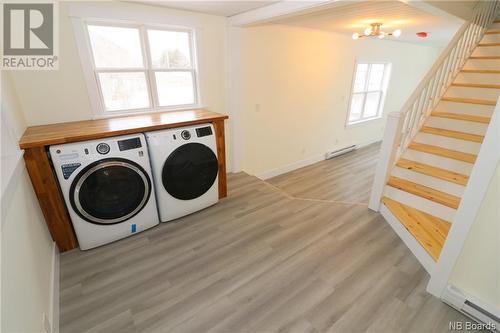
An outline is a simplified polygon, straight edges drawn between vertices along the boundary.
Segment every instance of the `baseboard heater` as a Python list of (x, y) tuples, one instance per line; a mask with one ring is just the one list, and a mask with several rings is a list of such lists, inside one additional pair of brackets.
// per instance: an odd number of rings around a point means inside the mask
[[(480, 306), (470, 299), (460, 290), (452, 285), (448, 285), (443, 294), (442, 300), (449, 305), (463, 313), (478, 323), (482, 327), (475, 327), (484, 330), (489, 330), (493, 332), (500, 332), (500, 313), (494, 314)], [(450, 323), (450, 330), (456, 329), (460, 327), (453, 327), (453, 323)], [(465, 327), (461, 328), (469, 330), (470, 328)]]
[(327, 152), (325, 156), (325, 159), (330, 159), (347, 153), (353, 151), (357, 149), (357, 145), (351, 145), (331, 152)]

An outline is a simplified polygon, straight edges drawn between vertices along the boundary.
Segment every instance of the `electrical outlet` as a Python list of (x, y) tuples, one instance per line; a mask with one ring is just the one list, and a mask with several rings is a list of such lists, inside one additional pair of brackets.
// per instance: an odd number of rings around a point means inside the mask
[(51, 328), (51, 324), (49, 319), (48, 318), (46, 313), (43, 313), (43, 317), (42, 321), (43, 327), (45, 333), (50, 333), (52, 332)]

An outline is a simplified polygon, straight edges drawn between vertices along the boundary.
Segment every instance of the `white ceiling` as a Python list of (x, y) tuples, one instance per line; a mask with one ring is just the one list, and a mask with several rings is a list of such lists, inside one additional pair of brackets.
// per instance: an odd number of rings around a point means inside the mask
[[(340, 33), (351, 36), (355, 32), (362, 33), (365, 28), (369, 27), (371, 23), (383, 23), (382, 31), (391, 32), (396, 29), (401, 29), (403, 32), (400, 38), (388, 37), (391, 39), (400, 41), (440, 47), (445, 46), (459, 27), (460, 23), (455, 19), (435, 16), (399, 1), (372, 1), (354, 2), (342, 1), (346, 4), (332, 8), (318, 11), (312, 13), (275, 20), (273, 23), (292, 25)], [(417, 37), (416, 33), (421, 31), (430, 33), (426, 39)], [(363, 42), (362, 38), (359, 42)]]
[(202, 1), (192, 1), (188, 0), (180, 1), (174, 1), (166, 0), (168, 1), (144, 0), (137, 0), (133, 2), (147, 3), (146, 4), (178, 9), (186, 10), (227, 17), (231, 16), (262, 7), (278, 2), (277, 0), (273, 1), (262, 1), (258, 0), (252, 1), (233, 1), (229, 0), (217, 1), (212, 1), (208, 0)]

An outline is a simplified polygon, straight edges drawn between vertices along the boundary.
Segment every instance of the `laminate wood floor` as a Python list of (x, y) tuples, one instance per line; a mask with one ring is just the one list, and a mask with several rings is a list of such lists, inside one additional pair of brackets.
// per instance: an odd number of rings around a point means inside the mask
[(349, 203), (368, 203), (379, 152), (380, 148), (380, 143), (375, 143), (358, 150), (293, 171), (273, 178), (268, 180), (268, 182), (297, 198), (339, 201)]
[[(348, 204), (296, 198), (273, 185), (243, 173), (229, 175), (229, 196), (216, 205), (171, 223), (167, 223), (132, 237), (89, 251), (75, 250), (61, 254), (60, 307), (60, 332), (341, 332), (446, 332), (450, 321), (466, 321), (465, 317), (424, 291), (429, 276), (380, 215), (368, 210), (365, 204)], [(361, 154), (371, 161), (374, 156), (360, 152), (352, 155), (354, 163), (362, 164)], [(293, 178), (299, 177), (300, 172), (293, 172)]]

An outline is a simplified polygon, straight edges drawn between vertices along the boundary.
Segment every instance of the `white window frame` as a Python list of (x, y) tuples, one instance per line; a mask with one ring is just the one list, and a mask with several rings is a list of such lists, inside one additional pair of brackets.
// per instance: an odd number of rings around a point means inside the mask
[[(391, 73), (392, 65), (390, 62), (384, 61), (356, 60), (354, 67), (352, 78), (351, 91), (349, 100), (345, 125), (347, 127), (368, 122), (382, 118), (383, 114), (383, 110), (387, 93), (387, 89)], [(377, 90), (368, 90), (368, 88), (371, 66), (376, 64), (380, 64), (384, 65), (384, 72), (382, 80), (381, 89)], [(380, 92), (381, 96), (379, 102), (376, 115), (371, 117), (363, 117), (365, 110), (365, 106), (367, 94), (375, 92)], [(359, 92), (354, 91), (357, 69), (359, 64), (368, 64), (368, 69), (366, 77), (365, 88), (363, 91)], [(364, 94), (363, 105), (361, 111), (361, 117), (359, 120), (351, 121), (349, 120), (351, 112), (352, 101), (355, 94)]]
[[(89, 18), (85, 19), (73, 18), (73, 25), (75, 29), (75, 34), (88, 90), (94, 118), (105, 118), (124, 115), (138, 114), (152, 112), (162, 112), (202, 108), (199, 84), (199, 74), (197, 57), (196, 38), (196, 32), (194, 28), (155, 24), (145, 24), (137, 22), (96, 19)], [(90, 25), (132, 28), (138, 29), (141, 46), (141, 50), (143, 61), (143, 68), (97, 68), (92, 49), (88, 27)], [(117, 110), (106, 110), (98, 73), (114, 72), (112, 73), (126, 72), (141, 72), (145, 74), (146, 84), (148, 91), (149, 108), (141, 108)], [(147, 36), (147, 30), (157, 30), (185, 32), (189, 34), (189, 39), (191, 68), (187, 69), (176, 69), (154, 68), (151, 63), (149, 40)], [(194, 103), (188, 104), (170, 106), (160, 106), (158, 93), (156, 83), (155, 72), (162, 72), (191, 72), (193, 79), (193, 89)]]

